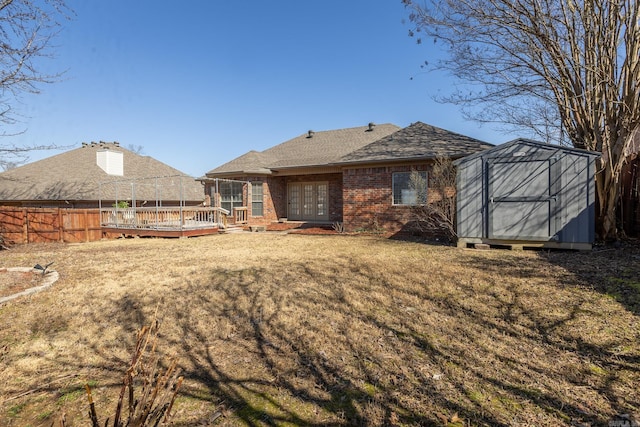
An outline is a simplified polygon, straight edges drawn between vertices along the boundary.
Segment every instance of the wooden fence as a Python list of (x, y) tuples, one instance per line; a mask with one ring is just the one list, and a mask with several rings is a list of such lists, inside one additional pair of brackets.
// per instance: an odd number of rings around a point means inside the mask
[(116, 237), (114, 236), (104, 236), (100, 225), (100, 209), (33, 208), (0, 207), (0, 233), (6, 243), (32, 243), (55, 242), (86, 242), (99, 240), (105, 237)]
[(87, 242), (110, 238), (116, 238), (123, 235), (169, 237), (184, 237), (217, 233), (220, 224), (226, 225), (228, 213), (219, 208), (189, 207), (139, 208), (114, 209), (116, 208), (97, 209), (36, 208), (0, 207), (0, 234), (6, 244), (57, 242)]

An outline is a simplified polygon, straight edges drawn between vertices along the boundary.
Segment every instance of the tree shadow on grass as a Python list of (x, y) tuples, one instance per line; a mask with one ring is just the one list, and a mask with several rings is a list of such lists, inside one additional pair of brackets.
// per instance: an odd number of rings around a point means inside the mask
[[(429, 287), (404, 287), (368, 272), (368, 267), (344, 259), (331, 269), (317, 270), (306, 265), (282, 265), (271, 269), (213, 270), (210, 277), (199, 283), (192, 283), (187, 291), (200, 308), (196, 311), (189, 310), (190, 304), (181, 304), (181, 315), (177, 322), (180, 339), (169, 345), (184, 348), (186, 378), (209, 388), (213, 406), (223, 402), (233, 415), (248, 425), (276, 425), (284, 423), (303, 425), (443, 425), (459, 417), (475, 425), (499, 425), (524, 424), (555, 420), (559, 423), (581, 422), (606, 423), (614, 410), (631, 408), (634, 397), (620, 392), (621, 370), (627, 373), (640, 367), (636, 356), (612, 358), (616, 342), (596, 346), (562, 331), (592, 309), (578, 299), (551, 317), (528, 305), (531, 295), (523, 295), (516, 285), (496, 290), (490, 283), (480, 287), (459, 282), (453, 291), (435, 290)], [(520, 270), (521, 278), (536, 274), (533, 265), (529, 272)], [(282, 277), (273, 280), (274, 271), (282, 271)], [(481, 300), (470, 305), (465, 296)], [(344, 271), (349, 271), (349, 283), (344, 282)], [(598, 407), (608, 400), (612, 407)]]
[[(559, 396), (545, 396), (525, 394), (546, 408), (599, 425), (606, 424), (619, 414), (636, 412), (637, 390), (632, 384), (640, 379), (640, 354), (634, 342), (638, 337), (637, 320), (632, 317), (638, 315), (638, 289), (611, 278), (620, 273), (636, 279), (640, 276), (640, 264), (628, 261), (638, 258), (636, 250), (626, 254), (608, 252), (590, 253), (567, 251), (537, 251), (537, 257), (510, 257), (486, 259), (481, 253), (465, 252), (461, 261), (504, 281), (518, 278), (522, 286), (502, 287), (491, 294), (504, 314), (493, 319), (481, 318), (490, 327), (502, 330), (506, 334), (517, 334), (523, 337), (520, 327), (524, 324), (528, 326), (525, 334), (543, 346), (571, 357), (576, 362), (562, 367), (560, 371), (570, 390), (589, 390), (601, 401), (600, 405), (587, 401), (572, 405)], [(599, 293), (614, 298), (626, 310), (620, 310), (616, 304), (605, 304)], [(518, 395), (519, 387), (505, 387)], [(549, 374), (543, 370), (539, 374)]]
[[(614, 414), (632, 411), (639, 394), (632, 386), (640, 370), (637, 350), (624, 350), (632, 340), (607, 332), (607, 340), (592, 339), (591, 333), (577, 326), (586, 319), (595, 318), (593, 325), (607, 325), (581, 277), (567, 270), (560, 279), (558, 269), (544, 270), (549, 260), (524, 257), (487, 258), (483, 254), (465, 251), (457, 259), (469, 274), (455, 277), (439, 271), (427, 271), (410, 275), (401, 268), (382, 273), (366, 263), (343, 257), (327, 263), (273, 263), (264, 268), (225, 269), (212, 268), (161, 296), (162, 345), (178, 355), (186, 380), (176, 407), (184, 426), (211, 423), (221, 408), (230, 422), (253, 426), (291, 424), (296, 425), (445, 425), (459, 419), (470, 425), (569, 425), (573, 423), (606, 424)], [(125, 345), (133, 345), (133, 330), (152, 320), (139, 295), (128, 294), (113, 302), (115, 323), (121, 330)], [(92, 349), (103, 362), (102, 368), (115, 372), (118, 366), (126, 366), (127, 358), (96, 346)], [(207, 409), (191, 416), (187, 412), (199, 404)], [(545, 292), (553, 293), (555, 299), (541, 299)], [(225, 424), (224, 417), (215, 422)]]
[(545, 260), (570, 272), (576, 276), (577, 282), (584, 286), (587, 286), (598, 292), (613, 298), (636, 316), (640, 315), (640, 244), (636, 242), (618, 248), (606, 247), (597, 247), (591, 252), (557, 251), (540, 252), (540, 256)]
[[(209, 388), (210, 394), (216, 398), (211, 407), (223, 403), (235, 417), (247, 425), (279, 425), (285, 423), (297, 425), (438, 425), (451, 414), (464, 412), (464, 407), (440, 398), (419, 366), (398, 358), (393, 365), (386, 363), (385, 357), (393, 357), (393, 345), (404, 340), (400, 332), (353, 306), (341, 286), (289, 290), (271, 280), (272, 271), (255, 269), (234, 271), (213, 271), (209, 282), (192, 285), (189, 291), (206, 310), (193, 312), (184, 303), (178, 322), (180, 339), (170, 343), (171, 347), (183, 347), (185, 374), (188, 379)], [(320, 276), (303, 265), (283, 266), (283, 271), (298, 271), (293, 275), (302, 280), (314, 278), (328, 284), (333, 280), (331, 275)], [(378, 341), (373, 342), (366, 336), (352, 336), (353, 322), (358, 323), (357, 328), (374, 329)], [(423, 400), (438, 401), (439, 414), (420, 407)], [(492, 425), (504, 425), (489, 415), (485, 416), (474, 415), (474, 419)], [(426, 355), (434, 349), (420, 341), (411, 349)], [(185, 395), (197, 399), (200, 393), (185, 391)], [(380, 353), (376, 348), (382, 345), (389, 347)], [(207, 315), (207, 321), (202, 321), (202, 315)], [(372, 278), (362, 277), (366, 282)]]

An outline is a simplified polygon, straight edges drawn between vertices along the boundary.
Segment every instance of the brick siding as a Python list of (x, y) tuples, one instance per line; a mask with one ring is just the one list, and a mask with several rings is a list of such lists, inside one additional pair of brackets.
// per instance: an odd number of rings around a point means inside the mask
[[(297, 182), (328, 182), (329, 220), (333, 222), (342, 221), (342, 174), (319, 174), (317, 175), (306, 175), (282, 177), (272, 177), (258, 176), (240, 177), (228, 178), (235, 180), (242, 181), (259, 182), (263, 183), (263, 216), (253, 216), (251, 210), (250, 194), (248, 194), (246, 187), (243, 191), (243, 199), (248, 208), (248, 221), (249, 225), (267, 225), (287, 216), (287, 187), (288, 183)], [(206, 194), (212, 194), (211, 189), (214, 185), (207, 182), (206, 189)]]
[(400, 232), (406, 224), (412, 220), (412, 209), (408, 206), (393, 206), (392, 177), (394, 172), (409, 172), (413, 170), (424, 171), (428, 170), (429, 166), (425, 164), (408, 166), (394, 166), (345, 169), (343, 173), (343, 220), (346, 231), (375, 231)]
[[(394, 172), (429, 171), (432, 166), (423, 163), (411, 165), (356, 168), (347, 168), (340, 174), (327, 174), (278, 177), (238, 177), (237, 180), (256, 182), (263, 182), (264, 203), (263, 208), (263, 216), (255, 217), (251, 215), (251, 202), (248, 203), (248, 219), (250, 225), (267, 225), (287, 216), (287, 184), (294, 182), (328, 182), (329, 220), (333, 222), (343, 222), (346, 231), (375, 231), (400, 232), (413, 218), (412, 208), (408, 206), (394, 206), (392, 195), (392, 178)], [(429, 202), (441, 196), (437, 193), (432, 191), (427, 193)]]

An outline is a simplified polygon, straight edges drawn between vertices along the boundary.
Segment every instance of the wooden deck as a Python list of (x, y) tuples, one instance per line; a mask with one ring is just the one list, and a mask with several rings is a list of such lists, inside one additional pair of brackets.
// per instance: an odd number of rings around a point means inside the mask
[(141, 228), (111, 227), (102, 227), (103, 234), (110, 236), (140, 237), (155, 237), (178, 238), (202, 236), (207, 235), (218, 234), (220, 230), (219, 227), (206, 227), (190, 229), (163, 229)]
[(189, 207), (154, 207), (146, 208), (110, 208), (101, 210), (101, 227), (103, 236), (112, 237), (122, 236), (153, 237), (191, 237), (215, 234), (219, 232), (220, 228), (226, 224), (227, 218), (226, 211), (219, 208)]

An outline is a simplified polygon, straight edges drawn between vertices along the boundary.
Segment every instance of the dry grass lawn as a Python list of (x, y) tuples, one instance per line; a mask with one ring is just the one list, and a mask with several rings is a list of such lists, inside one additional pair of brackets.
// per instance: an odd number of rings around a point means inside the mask
[[(0, 426), (51, 426), (64, 412), (69, 426), (89, 426), (83, 384), (90, 383), (101, 421), (112, 414), (138, 327), (149, 323), (158, 304), (161, 327), (160, 352), (177, 356), (186, 379), (174, 407), (174, 425), (311, 425), (463, 425), (518, 426), (605, 425), (617, 414), (640, 415), (640, 255), (637, 247), (596, 251), (592, 253), (466, 250), (365, 236), (316, 236), (250, 233), (175, 240), (135, 239), (76, 244), (24, 245), (0, 253), (0, 267), (27, 266), (53, 261), (61, 279), (48, 290), (0, 305)], [(217, 410), (225, 414), (210, 423)]]

